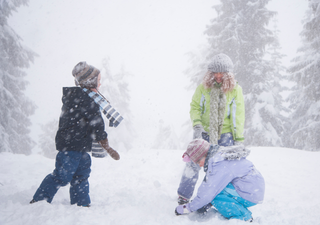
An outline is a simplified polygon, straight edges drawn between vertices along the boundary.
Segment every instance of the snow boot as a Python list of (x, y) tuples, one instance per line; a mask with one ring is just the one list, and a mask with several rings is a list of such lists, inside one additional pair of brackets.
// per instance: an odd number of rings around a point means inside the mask
[(179, 205), (183, 205), (189, 203), (189, 200), (179, 195), (178, 199), (178, 203)]
[(205, 215), (208, 211), (213, 205), (210, 203), (197, 210), (197, 213), (200, 214)]
[(253, 218), (250, 219), (245, 222), (251, 222), (249, 223), (253, 222)]
[(29, 203), (30, 204), (34, 204), (32, 203), (38, 202), (36, 200), (32, 199)]

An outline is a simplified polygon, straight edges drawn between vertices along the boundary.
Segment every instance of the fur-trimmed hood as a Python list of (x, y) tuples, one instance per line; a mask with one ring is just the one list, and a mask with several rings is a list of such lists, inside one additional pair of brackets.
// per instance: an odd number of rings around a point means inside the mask
[(246, 158), (250, 153), (251, 152), (250, 149), (245, 148), (245, 146), (244, 145), (240, 145), (226, 146), (227, 147), (216, 145), (211, 145), (207, 155), (206, 158), (204, 166), (204, 171), (206, 172), (208, 168), (208, 163), (209, 159), (215, 157), (217, 153), (220, 155), (222, 160), (239, 160), (242, 158)]

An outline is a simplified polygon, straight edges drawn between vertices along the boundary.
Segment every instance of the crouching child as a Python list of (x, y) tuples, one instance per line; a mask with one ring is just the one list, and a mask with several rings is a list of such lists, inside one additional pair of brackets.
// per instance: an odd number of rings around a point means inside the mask
[(94, 100), (94, 94), (100, 96), (100, 102), (103, 102), (103, 97), (98, 90), (100, 86), (101, 75), (99, 70), (94, 67), (89, 65), (85, 62), (80, 62), (73, 68), (72, 75), (74, 76), (77, 87), (64, 87), (62, 100), (63, 104), (59, 122), (59, 127), (55, 138), (57, 153), (54, 172), (46, 176), (35, 193), (30, 203), (34, 203), (43, 200), (51, 203), (60, 186), (65, 186), (70, 182), (70, 196), (71, 204), (76, 204), (79, 206), (89, 207), (91, 203), (89, 193), (89, 184), (88, 180), (91, 170), (91, 156), (87, 153), (91, 151), (93, 141), (98, 142), (109, 154), (114, 160), (120, 160), (119, 154), (113, 149), (109, 145), (103, 119), (100, 111), (101, 105)]
[(187, 150), (183, 155), (183, 161), (187, 162), (191, 160), (195, 163), (204, 168), (206, 175), (198, 190), (197, 195), (192, 202), (176, 207), (175, 211), (176, 215), (182, 215), (197, 211), (202, 213), (213, 205), (226, 219), (237, 219), (247, 221), (253, 221), (252, 214), (248, 208), (257, 204), (262, 203), (264, 197), (265, 187), (264, 179), (260, 173), (246, 157), (251, 152), (242, 145), (223, 147), (217, 145), (213, 145), (202, 139), (194, 139), (188, 146)]

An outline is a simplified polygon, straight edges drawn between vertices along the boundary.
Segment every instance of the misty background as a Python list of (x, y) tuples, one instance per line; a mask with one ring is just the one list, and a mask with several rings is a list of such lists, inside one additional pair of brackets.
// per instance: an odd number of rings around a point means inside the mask
[[(125, 118), (119, 128), (105, 128), (110, 138), (110, 144), (117, 147), (120, 151), (127, 151), (132, 147), (174, 149), (183, 149), (192, 137), (192, 129), (189, 117), (189, 104), (197, 83), (192, 76), (198, 72), (197, 68), (204, 63), (202, 59), (214, 52), (208, 53), (208, 32), (218, 15), (213, 6), (221, 4), (233, 4), (227, 1), (200, 0), (148, 1), (144, 0), (128, 1), (123, 0), (115, 1), (94, 0), (90, 1), (60, 0), (50, 1), (30, 0), (10, 1), (1, 0), (2, 11), (7, 3), (12, 10), (7, 14), (3, 13), (2, 23), (10, 27), (20, 38), (15, 39), (24, 50), (32, 55), (33, 64), (21, 66), (26, 75), (23, 79), (29, 83), (21, 94), (27, 99), (33, 102), (34, 107), (27, 115), (31, 123), (24, 125), (31, 131), (23, 133), (31, 138), (30, 145), (34, 152), (51, 151), (62, 104), (61, 103), (62, 87), (75, 85), (71, 72), (74, 66), (80, 61), (84, 61), (100, 69), (102, 74), (102, 84), (101, 91)], [(251, 1), (265, 6), (268, 10), (278, 13), (268, 20), (266, 28), (274, 32), (271, 36), (276, 37), (279, 45), (275, 48), (278, 54), (279, 66), (286, 68), (279, 72), (285, 78), (281, 79), (276, 77), (275, 82), (281, 83), (281, 88), (275, 91), (283, 100), (281, 105), (286, 108), (291, 104), (285, 99), (294, 90), (286, 89), (295, 86), (293, 81), (287, 68), (292, 67), (292, 61), (297, 55), (297, 51), (302, 45), (300, 33), (303, 29), (303, 21), (311, 1), (318, 5), (319, 1), (295, 0), (277, 1)], [(246, 145), (279, 146), (310, 150), (320, 150), (314, 146), (308, 148), (300, 144), (295, 146), (289, 138), (282, 141), (289, 134), (271, 134), (269, 143), (249, 141)], [(7, 144), (0, 150), (25, 153)], [(278, 113), (289, 119), (292, 112), (280, 109)], [(246, 83), (235, 69), (236, 78), (242, 86)], [(6, 133), (5, 125), (2, 125), (1, 133)], [(288, 130), (290, 126), (284, 125), (283, 130)], [(237, 65), (236, 57), (231, 57)], [(248, 131), (252, 127), (245, 127)], [(7, 140), (5, 134), (2, 139)]]

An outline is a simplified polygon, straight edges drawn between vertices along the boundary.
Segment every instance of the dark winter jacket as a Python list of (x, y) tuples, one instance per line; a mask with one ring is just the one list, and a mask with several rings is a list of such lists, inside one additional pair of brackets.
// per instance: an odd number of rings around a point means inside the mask
[(56, 135), (56, 149), (59, 151), (77, 151), (86, 152), (91, 151), (92, 143), (93, 140), (99, 141), (107, 138), (107, 134), (104, 130), (104, 124), (99, 107), (92, 98), (79, 87), (64, 87), (62, 100), (63, 104), (59, 122), (59, 128)]

